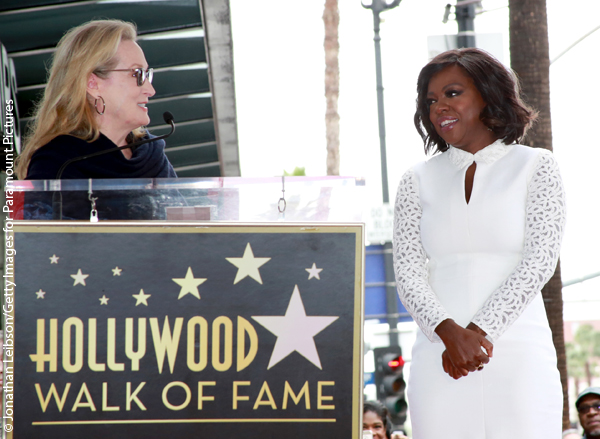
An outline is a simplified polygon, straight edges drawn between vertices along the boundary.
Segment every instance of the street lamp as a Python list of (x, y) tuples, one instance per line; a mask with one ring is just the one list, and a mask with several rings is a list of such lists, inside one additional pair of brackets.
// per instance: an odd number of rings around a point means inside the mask
[(364, 8), (371, 9), (373, 13), (374, 23), (374, 37), (376, 64), (377, 95), (380, 147), (381, 157), (382, 183), (383, 203), (389, 203), (389, 195), (387, 171), (387, 159), (386, 152), (385, 129), (384, 106), (383, 95), (382, 74), (380, 42), (380, 12), (391, 9), (399, 5), (402, 0), (363, 0), (362, 5)]
[[(377, 95), (380, 146), (383, 204), (389, 203), (389, 195), (387, 169), (387, 162), (385, 132), (385, 123), (383, 93), (381, 60), (380, 39), (380, 12), (393, 8), (399, 5), (402, 0), (362, 0), (362, 6), (373, 11), (374, 23), (374, 38), (376, 62)], [(392, 245), (389, 241), (384, 244), (384, 258), (386, 282), (386, 306), (387, 320), (390, 329), (389, 336), (389, 340), (390, 346), (399, 346), (399, 340), (397, 329), (398, 318), (394, 315), (397, 311), (397, 295), (393, 265), (392, 250)]]
[(466, 1), (464, 2), (458, 2), (455, 8), (456, 19), (458, 26), (458, 31), (457, 44), (458, 48), (476, 47), (475, 33), (474, 29), (475, 7), (475, 3)]
[[(477, 3), (481, 7), (481, 0), (464, 0), (456, 2), (455, 8), (455, 17), (458, 25), (457, 48), (476, 47), (475, 33), (474, 28), (474, 20), (476, 13), (475, 7)], [(447, 23), (450, 15), (452, 6), (451, 4), (447, 4), (442, 22)]]

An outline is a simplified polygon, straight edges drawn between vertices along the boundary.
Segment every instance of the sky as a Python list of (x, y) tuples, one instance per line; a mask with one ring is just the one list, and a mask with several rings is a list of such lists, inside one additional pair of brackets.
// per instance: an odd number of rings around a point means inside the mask
[[(230, 0), (233, 41), (237, 115), (241, 171), (243, 177), (271, 177), (304, 166), (307, 176), (326, 176), (326, 164), (323, 27), (322, 19), (324, 0), (307, 0), (300, 2)], [(600, 272), (600, 238), (598, 194), (600, 187), (600, 136), (592, 135), (597, 124), (598, 80), (600, 33), (599, 29), (550, 65), (550, 75), (553, 147), (561, 169), (567, 194), (568, 218), (561, 256), (563, 282)], [(402, 174), (413, 165), (425, 159), (422, 142), (413, 125), (416, 79), (420, 70), (430, 58), (428, 37), (457, 34), (457, 26), (452, 17), (445, 25), (442, 21), (447, 0), (403, 0), (397, 8), (382, 13), (381, 36), (389, 191), (392, 202)], [(340, 82), (339, 110), (340, 118), (340, 175), (366, 178), (365, 210), (383, 203), (378, 129), (372, 11), (362, 7), (359, 0), (339, 0)], [(551, 61), (580, 38), (600, 25), (600, 0), (547, 0), (550, 53)], [(509, 63), (508, 0), (482, 0), (484, 12), (475, 18), (475, 30), (481, 40), (495, 41), (494, 53), (505, 65)], [(563, 288), (565, 320), (596, 320), (600, 318), (600, 277)]]

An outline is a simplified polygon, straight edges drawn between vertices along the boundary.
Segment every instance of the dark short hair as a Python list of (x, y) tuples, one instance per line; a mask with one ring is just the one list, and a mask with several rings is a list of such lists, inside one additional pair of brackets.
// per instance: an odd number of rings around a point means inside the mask
[(392, 424), (391, 420), (389, 416), (389, 411), (381, 402), (377, 401), (367, 401), (363, 403), (363, 414), (370, 412), (374, 413), (382, 420), (386, 434), (388, 438), (391, 436)]
[(447, 150), (449, 146), (437, 133), (429, 117), (429, 105), (427, 101), (429, 82), (433, 76), (448, 67), (458, 65), (471, 78), (486, 104), (480, 115), (481, 120), (499, 139), (503, 139), (506, 144), (520, 141), (537, 117), (537, 112), (525, 103), (522, 98), (518, 79), (513, 72), (488, 53), (480, 49), (472, 48), (464, 48), (443, 52), (432, 59), (421, 71), (418, 78), (417, 89), (416, 111), (414, 117), (415, 125), (424, 142), (425, 152), (442, 152)]

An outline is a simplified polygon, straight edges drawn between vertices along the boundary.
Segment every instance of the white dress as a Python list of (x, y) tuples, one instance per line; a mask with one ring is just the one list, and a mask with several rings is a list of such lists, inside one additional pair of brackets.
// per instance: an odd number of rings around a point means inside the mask
[[(558, 260), (565, 219), (565, 204), (563, 187), (557, 164), (549, 151), (518, 145), (506, 145), (498, 141), (474, 154), (453, 147), (414, 167), (403, 176), (396, 196), (394, 230), (394, 263), (397, 286), (401, 300), (420, 328), (413, 350), (407, 393), (414, 439), (560, 439), (562, 424), (562, 391), (554, 346), (540, 290), (553, 274)], [(448, 317), (464, 327), (471, 321), (485, 331), (494, 345), (493, 357), (483, 370), (455, 380), (443, 371), (441, 356), (445, 347), (433, 329)], [(465, 200), (465, 172), (474, 160), (477, 164), (470, 201)]]

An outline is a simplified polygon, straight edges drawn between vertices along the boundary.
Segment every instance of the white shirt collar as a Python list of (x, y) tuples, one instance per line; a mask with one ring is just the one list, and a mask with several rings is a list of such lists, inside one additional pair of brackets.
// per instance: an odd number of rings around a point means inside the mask
[(503, 143), (502, 139), (498, 139), (493, 143), (485, 147), (476, 153), (474, 154), (455, 147), (450, 145), (447, 153), (450, 161), (460, 169), (470, 166), (474, 162), (479, 162), (487, 164), (491, 164), (508, 153), (512, 149), (514, 145), (507, 145)]

